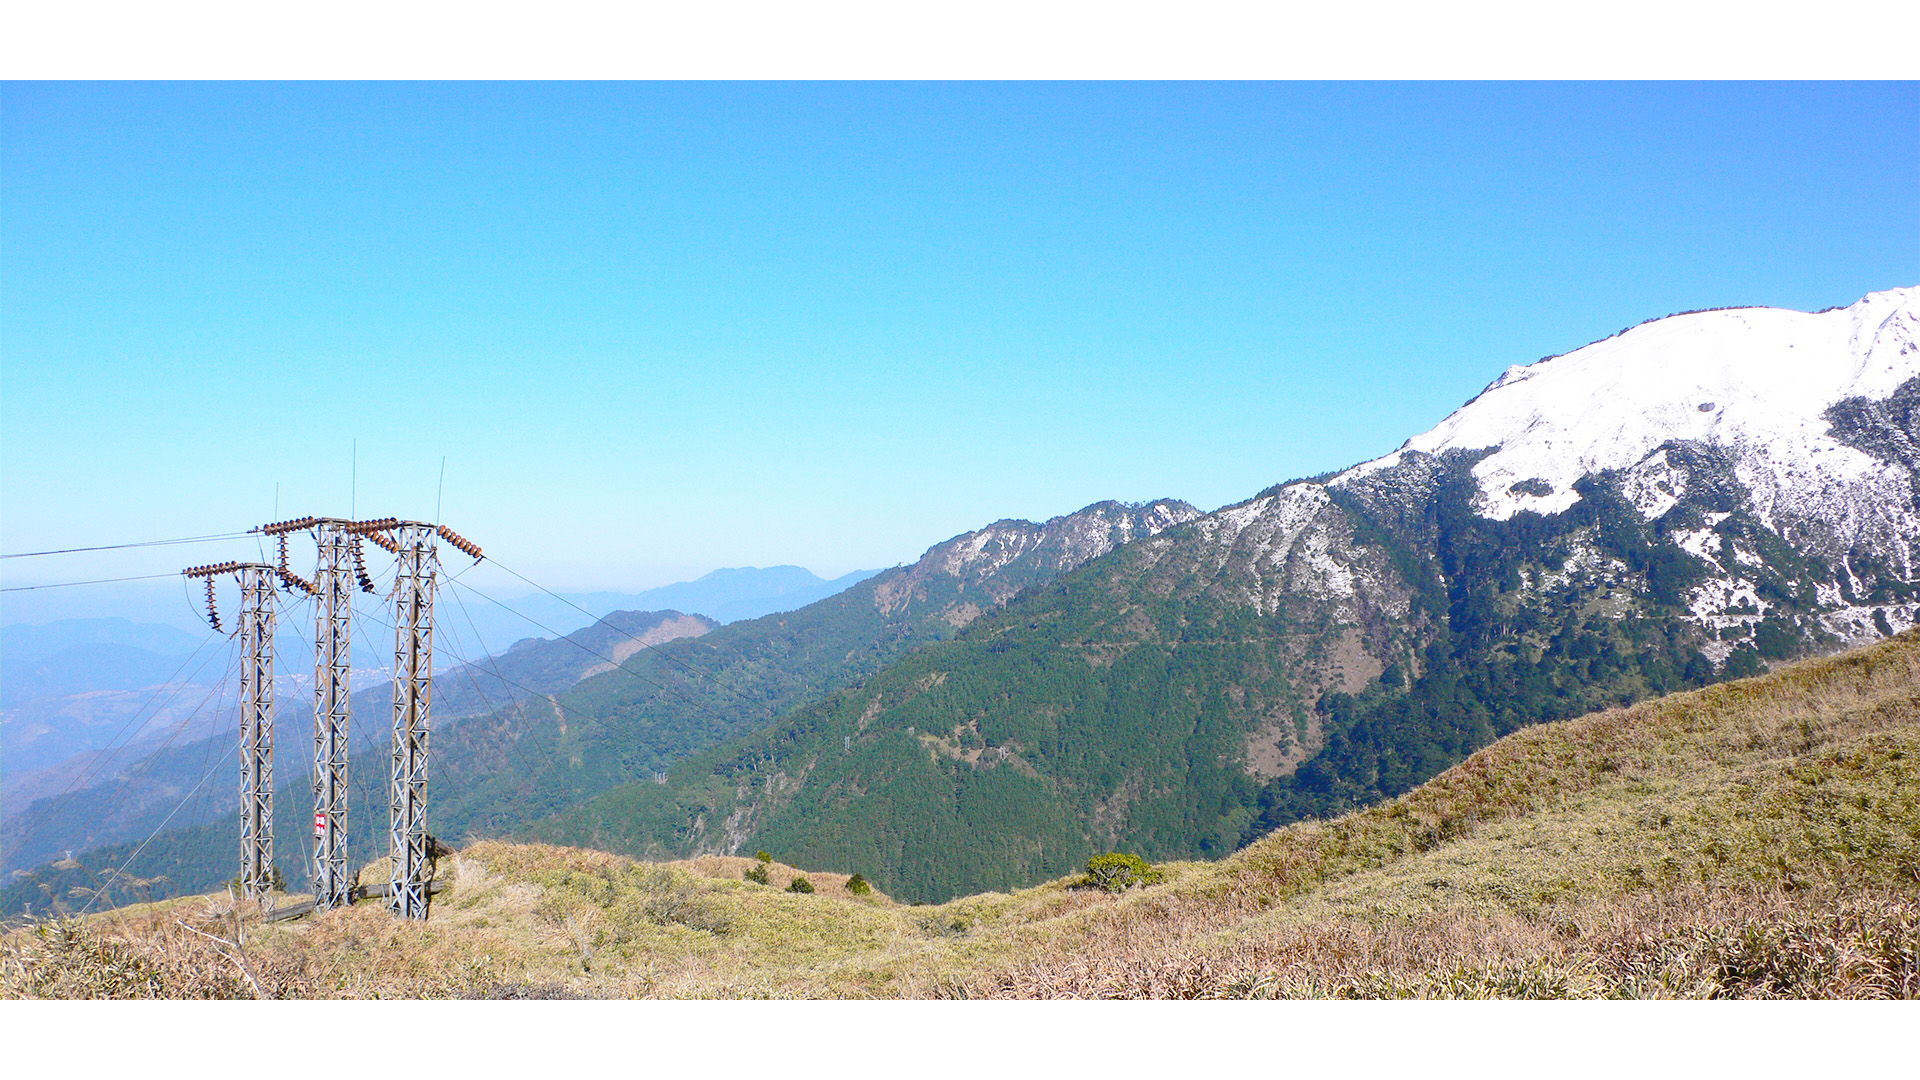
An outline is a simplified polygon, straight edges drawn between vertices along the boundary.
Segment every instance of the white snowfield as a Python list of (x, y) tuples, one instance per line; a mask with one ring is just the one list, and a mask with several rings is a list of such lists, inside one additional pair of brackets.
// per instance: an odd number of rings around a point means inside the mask
[(1562, 356), (1510, 368), (1475, 399), (1392, 454), (1357, 466), (1332, 481), (1335, 485), (1398, 464), (1407, 453), (1498, 447), (1472, 470), (1481, 490), (1476, 510), (1489, 518), (1506, 519), (1521, 510), (1556, 513), (1578, 502), (1574, 481), (1603, 469), (1630, 470), (1628, 492), (1649, 519), (1673, 504), (1671, 485), (1662, 481), (1667, 463), (1649, 457), (1670, 439), (1702, 442), (1731, 452), (1736, 474), (1764, 521), (1780, 516), (1822, 520), (1840, 536), (1889, 533), (1912, 539), (1917, 533), (1906, 471), (1834, 440), (1822, 412), (1845, 398), (1885, 399), (1905, 380), (1920, 376), (1920, 286), (1873, 293), (1849, 307), (1813, 314), (1770, 308), (1733, 309), (1674, 316), (1648, 323)]

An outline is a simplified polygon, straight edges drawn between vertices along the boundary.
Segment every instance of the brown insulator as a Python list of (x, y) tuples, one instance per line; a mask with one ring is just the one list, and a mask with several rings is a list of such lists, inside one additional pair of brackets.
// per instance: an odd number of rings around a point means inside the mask
[(350, 548), (353, 560), (353, 568), (356, 579), (363, 591), (368, 594), (375, 594), (375, 587), (366, 570), (360, 537), (354, 536), (350, 543)]
[(238, 570), (241, 566), (238, 562), (231, 561), (214, 564), (205, 564), (188, 568), (182, 571), (184, 576), (210, 578), (219, 574)]
[(381, 532), (370, 532), (365, 535), (379, 546), (390, 553), (399, 554), (399, 547), (390, 537)]
[(319, 519), (309, 516), (271, 523), (253, 528), (248, 532), (270, 535), (284, 535), (288, 533), (301, 531), (313, 527)]
[(277, 568), (276, 573), (285, 586), (290, 590), (296, 590), (312, 595), (318, 594), (317, 586), (283, 568)]
[(205, 587), (205, 593), (209, 622), (217, 632), (222, 630), (215, 602), (215, 590), (212, 575), (204, 577)]
[(465, 539), (444, 525), (438, 525), (435, 530), (437, 534), (459, 550), (466, 554), (477, 562), (481, 561), (483, 557), (479, 546)]

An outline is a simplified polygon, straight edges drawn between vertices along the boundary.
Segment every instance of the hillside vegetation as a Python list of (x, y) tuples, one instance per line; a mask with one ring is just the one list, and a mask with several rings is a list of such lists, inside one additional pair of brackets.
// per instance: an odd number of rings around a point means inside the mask
[[(673, 767), (667, 784), (629, 783), (520, 831), (524, 837), (657, 859), (768, 847), (809, 863), (850, 857), (900, 896), (920, 903), (1040, 883), (1115, 847), (1159, 859), (1220, 858), (1280, 826), (1398, 797), (1502, 736), (1529, 725), (1764, 671), (1768, 663), (1841, 644), (1789, 619), (1800, 595), (1815, 596), (1813, 562), (1767, 546), (1783, 570), (1737, 555), (1750, 538), (1772, 536), (1745, 515), (1721, 512), (1725, 562), (1762, 584), (1769, 615), (1728, 615), (1759, 642), (1723, 643), (1691, 617), (1685, 598), (1710, 568), (1675, 544), (1673, 519), (1722, 505), (1681, 501), (1667, 516), (1647, 522), (1623, 499), (1619, 475), (1583, 486), (1587, 496), (1566, 511), (1495, 522), (1471, 512), (1472, 453), (1424, 463), (1418, 481), (1381, 473), (1385, 493), (1363, 497), (1312, 482), (1295, 483), (1108, 553), (892, 664), (866, 681), (797, 708), (766, 729), (722, 743)], [(1725, 654), (1717, 666), (1701, 650), (1712, 645)]]
[[(1007, 519), (934, 545), (918, 562), (883, 572), (801, 609), (719, 627), (680, 613), (618, 613), (561, 641), (530, 641), (476, 668), (457, 669), (436, 680), (436, 721), (443, 703), (495, 702), (496, 707), (434, 731), (432, 828), (447, 840), (511, 832), (629, 781), (649, 784), (654, 773), (705, 749), (764, 728), (790, 709), (873, 675), (900, 656), (947, 637), (1017, 594), (1137, 538), (1200, 515), (1177, 499), (1132, 505), (1104, 501), (1040, 524)], [(238, 812), (193, 827), (164, 830), (149, 840), (83, 848), (100, 799), (70, 799), (37, 830), (46, 853), (73, 848), (67, 869), (41, 865), (34, 875), (62, 892), (116, 868), (162, 882), (164, 892), (202, 892), (228, 877)], [(350, 851), (380, 851), (386, 844), (381, 783), (389, 764), (383, 733), (354, 755)], [(151, 779), (155, 788), (182, 796), (206, 773), (209, 744), (200, 742)], [(283, 784), (276, 797), (276, 836), (300, 837), (311, 804), (302, 779)], [(37, 884), (15, 882), (0, 891), (0, 914), (16, 914), (40, 900)], [(642, 650), (632, 637), (651, 638), (663, 615), (688, 624), (676, 639)], [(282, 844), (277, 860), (287, 880), (305, 880), (303, 853), (295, 844)], [(387, 708), (380, 689), (355, 696), (356, 716), (381, 719)], [(155, 801), (142, 829), (124, 835), (144, 836), (173, 805)], [(443, 606), (444, 618), (464, 620), (463, 602)]]
[(1397, 798), (1517, 729), (1765, 672), (1778, 663), (1887, 637), (1920, 621), (1920, 582), (1911, 579), (1920, 461), (1920, 292), (1899, 288), (1823, 314), (1752, 310), (1674, 316), (1503, 374), (1474, 399), (1393, 453), (1328, 476), (1287, 483), (1111, 550), (878, 670), (676, 764), (666, 778), (615, 785), (515, 831), (518, 836), (657, 859), (770, 848), (804, 864), (844, 860), (864, 865), (899, 898), (922, 902), (1038, 884), (1113, 848), (1159, 860), (1221, 857), (1281, 827)]
[[(42, 775), (24, 775), (19, 757), (7, 756), (8, 801), (0, 821), (1, 873), (43, 864), (69, 849), (77, 861), (95, 870), (123, 864), (143, 838), (172, 823), (142, 854), (142, 873), (163, 874), (189, 891), (201, 891), (224, 879), (238, 821), (239, 790), (224, 767), (208, 780), (209, 765), (232, 755), (238, 715), (231, 708), (207, 718), (214, 735), (188, 739), (180, 728), (123, 745), (105, 761), (81, 755)], [(711, 620), (674, 611), (620, 611), (558, 640), (532, 639), (476, 664), (449, 664), (436, 674), (433, 707), (437, 766), (459, 769), (475, 756), (470, 747), (499, 728), (499, 718), (541, 712), (547, 695), (559, 694), (608, 666), (600, 656), (622, 657), (648, 645), (701, 636), (719, 625)], [(298, 835), (311, 808), (310, 779), (282, 735), (277, 835)], [(387, 738), (376, 722), (359, 726), (350, 775), (383, 777), (390, 765)], [(352, 694), (352, 713), (365, 719), (390, 716), (392, 684), (377, 681)], [(310, 721), (311, 696), (282, 696), (275, 705), (281, 732)], [(386, 842), (384, 814), (349, 815), (354, 841), (378, 847)], [(281, 871), (292, 878), (304, 873), (303, 852), (282, 850)], [(21, 902), (0, 890), (0, 912), (18, 912)], [(123, 694), (129, 713), (156, 692)], [(148, 720), (157, 731), (172, 727), (164, 707)], [(374, 786), (362, 784), (361, 797), (378, 810), (380, 795)], [(24, 802), (15, 791), (24, 781), (44, 793)], [(170, 699), (184, 710), (202, 693), (195, 690)], [(457, 623), (467, 621), (461, 606), (445, 606)]]
[(288, 923), (262, 924), (221, 896), (190, 898), (13, 930), (6, 936), (0, 987), (8, 996), (1117, 996), (1912, 997), (1920, 995), (1920, 633), (1909, 632), (1870, 648), (1511, 734), (1404, 796), (1336, 819), (1289, 825), (1220, 861), (1163, 864), (1164, 881), (1116, 895), (1077, 886), (1073, 875), (1032, 888), (917, 907), (848, 892), (840, 876), (808, 871), (814, 893), (785, 891), (797, 868), (772, 863), (765, 886), (742, 879), (754, 860), (717, 857), (653, 865), (591, 850), (484, 842), (441, 861), (449, 884), (426, 924), (401, 923), (373, 904)]

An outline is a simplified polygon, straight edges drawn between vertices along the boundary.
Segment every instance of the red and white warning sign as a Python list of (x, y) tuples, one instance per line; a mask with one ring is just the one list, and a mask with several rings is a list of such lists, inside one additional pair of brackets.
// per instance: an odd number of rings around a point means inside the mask
[(327, 815), (323, 812), (316, 812), (314, 818), (314, 830), (315, 840), (324, 839), (326, 833), (327, 823)]

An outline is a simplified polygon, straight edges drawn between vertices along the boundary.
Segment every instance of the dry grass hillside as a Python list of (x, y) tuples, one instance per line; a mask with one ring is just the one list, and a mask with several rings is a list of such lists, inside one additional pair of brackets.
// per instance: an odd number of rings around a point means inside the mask
[(807, 871), (813, 894), (785, 891), (799, 870), (773, 862), (765, 886), (742, 879), (754, 860), (718, 858), (654, 865), (581, 849), (480, 842), (440, 862), (448, 883), (426, 924), (398, 922), (376, 904), (270, 925), (225, 896), (191, 898), (10, 930), (0, 960), (0, 992), (12, 997), (730, 996), (1149, 997), (1920, 997), (1920, 634), (1909, 633), (1872, 647), (1733, 683), (1517, 732), (1402, 798), (1334, 820), (1286, 828), (1220, 862), (1166, 864), (1164, 882), (1113, 895), (1063, 881), (922, 907), (848, 893), (842, 875)]

